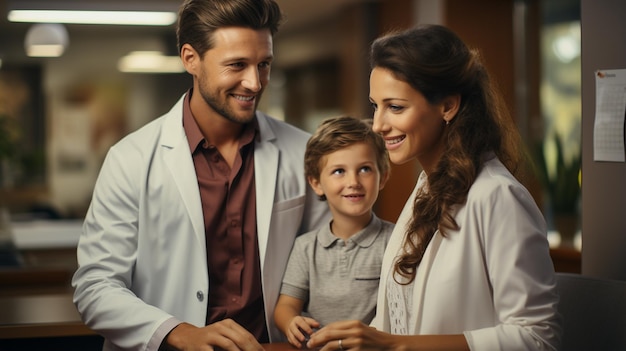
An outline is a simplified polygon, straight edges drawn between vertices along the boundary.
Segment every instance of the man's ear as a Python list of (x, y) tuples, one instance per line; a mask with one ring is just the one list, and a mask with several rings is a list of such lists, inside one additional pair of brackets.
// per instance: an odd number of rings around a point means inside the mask
[(181, 48), (180, 53), (180, 57), (185, 68), (188, 73), (195, 76), (197, 72), (199, 64), (200, 64), (201, 58), (197, 51), (189, 44), (184, 44)]
[(446, 123), (451, 122), (456, 116), (460, 108), (461, 98), (460, 94), (454, 94), (456, 95), (451, 95), (444, 98), (442, 102), (443, 110), (443, 118)]

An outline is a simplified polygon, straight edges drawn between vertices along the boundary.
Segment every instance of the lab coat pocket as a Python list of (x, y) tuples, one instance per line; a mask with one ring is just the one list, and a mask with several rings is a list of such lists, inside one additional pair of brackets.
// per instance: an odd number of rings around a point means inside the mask
[(293, 198), (283, 201), (274, 204), (271, 217), (269, 232), (270, 238), (281, 238), (290, 248), (296, 235), (298, 232), (304, 211), (305, 205), (305, 196), (298, 196), (300, 197)]
[(270, 231), (270, 235), (278, 234), (286, 238), (294, 238), (298, 232), (304, 211), (305, 205), (305, 196), (300, 196), (298, 197), (279, 202), (274, 204), (274, 208), (272, 214), (272, 218)]
[(274, 214), (279, 214), (284, 211), (291, 210), (300, 210), (301, 214), (305, 203), (306, 198), (305, 195), (304, 195), (278, 202), (274, 204), (274, 208), (273, 210)]
[[(286, 266), (290, 251), (299, 228), (304, 211), (305, 203), (305, 196), (301, 196), (273, 204), (268, 238), (261, 237), (262, 233), (259, 231), (259, 248), (262, 259), (262, 268), (264, 273), (269, 272), (270, 278), (265, 279), (264, 284), (264, 295), (270, 297), (277, 298), (283, 273)], [(275, 285), (269, 284), (268, 279), (270, 279), (276, 283)]]

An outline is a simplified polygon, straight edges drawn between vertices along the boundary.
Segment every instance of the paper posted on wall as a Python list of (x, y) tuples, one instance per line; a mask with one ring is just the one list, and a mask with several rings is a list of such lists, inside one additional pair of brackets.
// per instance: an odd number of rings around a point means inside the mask
[(626, 160), (625, 128), (626, 112), (626, 69), (617, 69), (613, 70), (599, 70), (595, 72), (596, 80), (596, 107), (594, 129), (594, 161), (625, 162)]

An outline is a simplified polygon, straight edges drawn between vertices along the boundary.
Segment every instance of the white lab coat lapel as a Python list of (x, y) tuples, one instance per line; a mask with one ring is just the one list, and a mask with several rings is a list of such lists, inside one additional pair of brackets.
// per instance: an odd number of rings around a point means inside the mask
[[(162, 127), (161, 148), (162, 146), (163, 159), (171, 173), (171, 176), (176, 184), (180, 192), (182, 200), (190, 216), (195, 235), (201, 244), (205, 246), (205, 229), (198, 184), (192, 157), (182, 123), (183, 96), (167, 115)], [(180, 170), (193, 170), (182, 172)]]
[(386, 331), (390, 331), (390, 325), (387, 294), (387, 282), (390, 276), (393, 276), (394, 264), (397, 258), (402, 252), (402, 246), (404, 242), (406, 234), (407, 226), (412, 215), (413, 203), (418, 187), (416, 186), (407, 200), (397, 220), (397, 223), (390, 238), (383, 257), (381, 276), (379, 283), (377, 302), (377, 313), (374, 319), (371, 323), (372, 326), (380, 330)]
[(269, 239), (269, 231), (272, 214), (278, 169), (279, 155), (279, 151), (274, 144), (270, 142), (276, 137), (264, 118), (257, 112), (257, 118), (259, 125), (260, 135), (260, 139), (256, 141), (254, 153), (255, 180), (256, 200), (257, 231), (261, 271), (264, 270), (265, 259), (267, 250), (267, 243)]
[(433, 236), (425, 252), (416, 274), (413, 291), (413, 305), (415, 310), (410, 313), (415, 322), (415, 329), (412, 334), (420, 334), (419, 332), (421, 328), (420, 326), (423, 318), (423, 308), (424, 304), (423, 301), (431, 268), (439, 248), (442, 241), (442, 237), (438, 229)]
[[(386, 287), (387, 281), (390, 275), (393, 275), (394, 263), (399, 255), (403, 252), (403, 245), (406, 235), (407, 227), (412, 217), (414, 201), (417, 193), (426, 180), (425, 174), (421, 173), (418, 182), (407, 200), (398, 220), (386, 249), (386, 252), (383, 258), (381, 277), (377, 303), (377, 315), (372, 322), (372, 326), (380, 330), (389, 331), (390, 325)], [(410, 312), (416, 327), (415, 335), (420, 328), (422, 318), (423, 308), (422, 300), (424, 296), (426, 285), (432, 265), (442, 240), (441, 234), (437, 231), (434, 235), (425, 253), (415, 277), (413, 292), (413, 305), (416, 309)]]
[[(382, 265), (386, 270), (381, 272), (380, 288), (378, 294), (378, 300), (377, 316), (371, 325), (378, 329), (386, 331), (390, 331), (390, 325), (386, 285), (390, 275), (393, 275), (394, 263), (398, 257), (403, 251), (403, 245), (406, 234), (406, 228), (412, 215), (413, 203), (416, 194), (417, 186), (407, 201), (398, 219), (396, 227), (387, 246)], [(440, 245), (442, 240), (441, 234), (437, 231), (434, 235), (425, 253), (415, 278), (413, 292), (413, 305), (416, 309), (410, 312), (416, 327), (414, 334), (419, 330), (422, 318), (422, 314), (423, 306), (422, 301), (430, 271)]]

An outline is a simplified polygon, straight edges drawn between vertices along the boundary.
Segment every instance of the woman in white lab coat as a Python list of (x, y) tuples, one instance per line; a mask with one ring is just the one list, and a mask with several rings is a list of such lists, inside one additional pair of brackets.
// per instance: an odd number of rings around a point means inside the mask
[(354, 321), (336, 321), (312, 335), (308, 347), (323, 346), (322, 350), (555, 350), (559, 348), (561, 330), (553, 266), (549, 253), (545, 222), (532, 197), (514, 175), (522, 165), (519, 136), (492, 86), (476, 51), (470, 50), (455, 33), (440, 25), (426, 25), (380, 38), (373, 43), (371, 53), (370, 99), (374, 109), (373, 129), (384, 136), (392, 163), (400, 164), (416, 159), (424, 169), (398, 220), (383, 259), (376, 315), (370, 326)]

